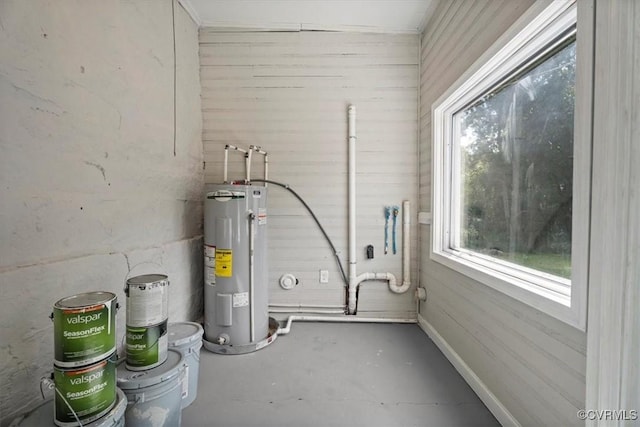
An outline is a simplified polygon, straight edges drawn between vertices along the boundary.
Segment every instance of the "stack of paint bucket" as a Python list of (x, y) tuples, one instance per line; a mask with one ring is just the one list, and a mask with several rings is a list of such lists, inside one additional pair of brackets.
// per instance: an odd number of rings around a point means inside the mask
[(158, 274), (147, 274), (127, 279), (125, 291), (126, 297), (126, 343), (125, 348), (126, 356), (125, 363), (117, 367), (117, 384), (127, 396), (128, 404), (125, 414), (125, 422), (128, 427), (144, 427), (152, 425), (179, 426), (181, 422), (182, 385), (186, 369), (181, 352), (168, 348), (168, 303), (169, 281), (166, 275)]
[(148, 274), (129, 278), (126, 283), (125, 293), (126, 297), (126, 368), (133, 371), (138, 371), (151, 369), (162, 364), (167, 359), (168, 345), (167, 327), (168, 321), (168, 292), (169, 282), (166, 275), (156, 274)]
[(64, 298), (55, 303), (52, 318), (54, 322), (54, 380), (56, 393), (53, 404), (54, 423), (60, 426), (90, 425), (110, 413), (116, 404), (116, 323), (117, 299), (115, 294), (108, 292), (90, 292)]

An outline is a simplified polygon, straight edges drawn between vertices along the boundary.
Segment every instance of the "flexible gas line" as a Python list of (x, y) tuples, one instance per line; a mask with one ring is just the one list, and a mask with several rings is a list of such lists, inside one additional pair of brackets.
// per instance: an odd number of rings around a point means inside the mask
[(287, 190), (292, 194), (300, 201), (310, 214), (318, 226), (320, 230), (329, 244), (333, 252), (337, 262), (341, 274), (345, 285), (348, 286), (349, 282), (343, 267), (337, 251), (333, 243), (329, 237), (325, 230), (320, 223), (318, 219), (314, 213), (308, 205), (302, 198), (299, 194), (294, 191), (289, 185), (274, 181), (265, 179), (253, 179), (252, 182), (261, 182), (273, 184), (281, 187)]

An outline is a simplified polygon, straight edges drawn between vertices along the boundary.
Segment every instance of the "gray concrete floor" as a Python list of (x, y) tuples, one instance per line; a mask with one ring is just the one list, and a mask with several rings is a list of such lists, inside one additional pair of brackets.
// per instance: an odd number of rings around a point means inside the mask
[(197, 400), (182, 412), (182, 425), (186, 427), (213, 426), (261, 426), (385, 426), (500, 426), (497, 421), (428, 337), (417, 325), (385, 324), (294, 323), (290, 334), (278, 337), (275, 342), (258, 352), (242, 355), (217, 355), (202, 349)]

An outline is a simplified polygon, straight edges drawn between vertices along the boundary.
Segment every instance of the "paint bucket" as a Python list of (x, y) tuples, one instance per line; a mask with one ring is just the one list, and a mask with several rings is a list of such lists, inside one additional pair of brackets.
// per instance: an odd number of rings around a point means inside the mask
[(104, 359), (116, 350), (116, 312), (118, 307), (116, 294), (100, 291), (79, 294), (64, 298), (55, 303), (51, 317), (54, 323), (54, 357), (56, 366), (66, 368), (89, 365)]
[(56, 393), (54, 400), (54, 423), (60, 426), (78, 426), (78, 421), (83, 424), (93, 422), (110, 412), (116, 403), (116, 356), (115, 351), (109, 358), (84, 367), (66, 368), (54, 366), (54, 380)]
[(129, 278), (126, 282), (125, 292), (126, 296), (126, 326), (144, 327), (156, 325), (160, 324), (168, 319), (168, 305), (169, 281), (166, 275), (160, 274), (148, 274)]
[[(56, 426), (53, 421), (54, 411), (54, 400), (49, 400), (22, 418), (11, 423), (10, 427), (39, 427)], [(122, 390), (117, 389), (116, 401), (115, 405), (111, 411), (102, 417), (92, 422), (87, 423), (83, 423), (83, 427), (124, 427), (125, 419), (124, 417), (127, 404), (127, 400), (126, 396)]]
[(183, 356), (186, 367), (185, 377), (182, 386), (182, 409), (186, 408), (196, 399), (197, 395), (199, 368), (200, 350), (202, 346), (203, 327), (199, 324), (194, 322), (181, 322), (177, 323), (170, 323), (168, 326), (168, 332), (169, 348), (179, 351)]
[(181, 385), (186, 372), (183, 357), (180, 352), (170, 349), (166, 362), (155, 368), (143, 371), (129, 371), (123, 364), (117, 368), (117, 383), (127, 396), (128, 403), (125, 415), (126, 427), (178, 426), (181, 424), (181, 411), (182, 389)]
[(165, 362), (167, 358), (168, 349), (167, 328), (167, 320), (158, 325), (144, 327), (126, 326), (126, 343), (125, 347), (126, 355), (126, 367), (130, 370), (137, 371), (151, 369)]

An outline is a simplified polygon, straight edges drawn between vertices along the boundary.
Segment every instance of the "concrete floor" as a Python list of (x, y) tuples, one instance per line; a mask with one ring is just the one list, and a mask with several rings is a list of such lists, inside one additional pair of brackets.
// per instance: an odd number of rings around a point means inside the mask
[(182, 412), (182, 425), (186, 427), (211, 426), (233, 427), (270, 426), (385, 426), (500, 426), (497, 421), (418, 325), (384, 324), (294, 323), (290, 334), (281, 336), (269, 346), (257, 352), (243, 355), (217, 355), (203, 349), (201, 353), (198, 396), (195, 402)]

